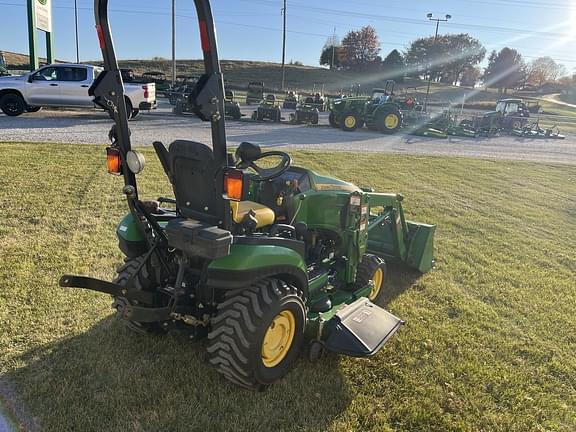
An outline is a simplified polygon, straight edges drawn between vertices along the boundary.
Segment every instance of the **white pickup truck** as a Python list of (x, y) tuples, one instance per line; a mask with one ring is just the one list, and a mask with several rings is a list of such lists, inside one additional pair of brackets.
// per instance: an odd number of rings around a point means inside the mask
[[(84, 107), (91, 108), (96, 106), (93, 102), (93, 98), (88, 94), (88, 90), (95, 79), (103, 69), (95, 66), (76, 64), (53, 64), (42, 67), (35, 71), (19, 76), (0, 77), (0, 110), (9, 116), (17, 116), (27, 112), (36, 112), (43, 107)], [(150, 110), (156, 108), (156, 90), (154, 82), (147, 84), (125, 84), (125, 91), (127, 110), (130, 118), (136, 117), (141, 110)]]

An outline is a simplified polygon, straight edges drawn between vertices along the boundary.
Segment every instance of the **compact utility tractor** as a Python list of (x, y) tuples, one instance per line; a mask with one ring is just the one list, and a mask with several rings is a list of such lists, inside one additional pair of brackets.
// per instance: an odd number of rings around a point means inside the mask
[(97, 27), (106, 67), (90, 90), (97, 104), (110, 110), (116, 120), (111, 132), (112, 143), (107, 149), (108, 171), (121, 176), (129, 212), (119, 224), (116, 232), (125, 260), (113, 282), (69, 275), (62, 276), (60, 286), (83, 288), (113, 295), (116, 312), (134, 330), (143, 333), (185, 332), (191, 340), (207, 337), (209, 362), (227, 379), (246, 388), (259, 389), (278, 380), (289, 371), (305, 348), (311, 358), (317, 358), (323, 350), (359, 357), (374, 355), (401, 326), (402, 321), (377, 305), (387, 293), (388, 262), (399, 262), (423, 272), (432, 269), (434, 226), (407, 221), (403, 209), (403, 198), (400, 194), (379, 193), (293, 165), (289, 154), (279, 151), (264, 151), (255, 144), (242, 143), (233, 154), (227, 152), (224, 112), (224, 84), (217, 51), (215, 30), (209, 0), (196, 0), (205, 69), (193, 96), (195, 114), (212, 125), (212, 146), (193, 141), (176, 140), (166, 148), (160, 141), (153, 144), (175, 197), (146, 201), (139, 196), (136, 177), (144, 168), (144, 157), (132, 148), (120, 76), (107, 17), (108, 0), (95, 0)]
[(295, 112), (290, 114), (290, 122), (297, 124), (303, 124), (301, 123), (317, 125), (319, 121), (319, 113), (318, 108), (314, 104), (314, 98), (309, 96), (305, 98), (303, 103), (299, 103), (296, 108)]
[(276, 103), (276, 99), (274, 94), (268, 94), (253, 113), (252, 115), (252, 119), (258, 121), (271, 120), (269, 121), (280, 123), (282, 118), (282, 113), (280, 107)]
[(340, 98), (332, 102), (331, 110), (329, 118), (330, 125), (333, 127), (338, 127), (345, 131), (353, 131), (366, 125), (370, 130), (377, 130), (383, 133), (390, 134), (396, 133), (403, 125), (403, 117), (402, 106), (395, 101), (393, 92), (394, 88), (394, 81), (388, 81), (384, 89), (377, 88), (373, 90), (370, 97), (361, 96)]
[(246, 105), (256, 104), (261, 102), (264, 98), (264, 83), (262, 82), (253, 81), (248, 84), (246, 100)]
[(235, 101), (235, 96), (232, 90), (225, 90), (225, 117), (230, 118), (236, 120), (240, 120), (242, 116), (239, 103)]
[(463, 120), (461, 125), (475, 130), (484, 135), (492, 135), (501, 132), (509, 132), (522, 130), (529, 122), (530, 112), (525, 102), (521, 99), (502, 99), (497, 102), (496, 109), (485, 113), (481, 116), (470, 120)]

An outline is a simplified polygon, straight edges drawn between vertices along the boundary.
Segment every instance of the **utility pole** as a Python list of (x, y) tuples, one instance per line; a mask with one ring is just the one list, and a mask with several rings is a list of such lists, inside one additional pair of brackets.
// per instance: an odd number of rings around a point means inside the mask
[(172, 0), (172, 85), (174, 88), (176, 81), (176, 0)]
[(334, 66), (335, 54), (336, 35), (336, 26), (334, 26), (332, 42), (332, 50), (331, 65), (330, 69), (332, 70)]
[(78, 20), (78, 7), (77, 0), (74, 0), (75, 20), (75, 26), (76, 46), (76, 64), (80, 63), (79, 58), (79, 41)]
[(283, 37), (282, 60), (282, 80), (281, 89), (284, 90), (285, 86), (285, 64), (286, 42), (286, 38), (287, 6), (287, 0), (283, 0), (283, 7), (282, 11), (283, 17)]
[[(427, 18), (431, 21), (436, 21), (436, 28), (435, 35), (433, 43), (433, 48), (435, 45), (438, 37), (439, 27), (439, 22), (446, 22), (452, 18), (452, 16), (448, 14), (443, 18), (434, 18), (432, 13), (428, 13)], [(424, 104), (424, 112), (427, 112), (428, 100), (430, 91), (431, 83), (431, 76), (430, 63), (429, 65), (428, 76), (428, 80), (426, 96)]]

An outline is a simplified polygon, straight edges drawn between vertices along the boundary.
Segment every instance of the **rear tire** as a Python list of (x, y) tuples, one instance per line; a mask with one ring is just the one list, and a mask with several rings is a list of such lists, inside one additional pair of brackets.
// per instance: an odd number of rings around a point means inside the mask
[(369, 284), (372, 281), (374, 285), (372, 290), (368, 297), (373, 303), (378, 304), (383, 299), (385, 292), (385, 287), (387, 279), (387, 273), (386, 264), (384, 260), (377, 256), (372, 254), (364, 254), (361, 262), (358, 266), (355, 282), (353, 286), (353, 290), (357, 290), (362, 288)]
[(21, 96), (17, 94), (5, 94), (0, 100), (0, 109), (6, 115), (11, 117), (15, 117), (23, 114), (26, 110), (27, 105)]
[(264, 279), (246, 289), (227, 296), (224, 302), (219, 305), (217, 314), (212, 320), (212, 331), (208, 334), (209, 344), (207, 349), (211, 364), (230, 381), (246, 388), (259, 390), (280, 379), (289, 372), (298, 358), (303, 344), (307, 317), (303, 293), (295, 287), (277, 279)]
[(311, 124), (316, 125), (319, 123), (319, 116), (316, 112), (311, 119)]
[(385, 107), (375, 114), (374, 123), (376, 128), (381, 132), (385, 134), (394, 134), (401, 128), (402, 124), (402, 117), (401, 113), (397, 108), (393, 107)]
[[(155, 284), (150, 273), (149, 264), (147, 263), (142, 264), (144, 260), (145, 256), (144, 255), (134, 258), (125, 258), (125, 263), (117, 271), (117, 276), (113, 282), (124, 287), (132, 277), (132, 286), (134, 290), (153, 292), (155, 289)], [(122, 319), (126, 324), (129, 329), (140, 334), (165, 334), (166, 331), (160, 322), (146, 323), (126, 320)], [(129, 303), (127, 299), (119, 297), (115, 297), (113, 306), (120, 312), (123, 307)]]

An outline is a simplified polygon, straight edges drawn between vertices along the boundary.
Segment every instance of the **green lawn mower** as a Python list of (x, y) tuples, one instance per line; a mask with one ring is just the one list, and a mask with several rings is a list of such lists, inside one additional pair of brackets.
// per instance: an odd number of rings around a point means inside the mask
[(289, 91), (285, 98), (283, 102), (282, 108), (285, 109), (295, 110), (297, 108), (298, 102), (298, 96), (295, 92), (291, 91)]
[(258, 121), (262, 121), (269, 120), (277, 123), (281, 122), (282, 116), (281, 109), (276, 103), (276, 99), (274, 94), (268, 94), (266, 97), (252, 114), (252, 120)]
[(116, 230), (125, 261), (113, 282), (71, 275), (62, 276), (60, 286), (88, 289), (112, 295), (117, 313), (136, 332), (162, 334), (171, 331), (184, 332), (191, 340), (207, 337), (209, 362), (227, 379), (248, 389), (260, 389), (280, 379), (292, 368), (303, 351), (314, 360), (325, 350), (361, 358), (375, 354), (401, 327), (402, 321), (377, 305), (387, 293), (388, 263), (399, 262), (425, 273), (432, 268), (435, 226), (406, 221), (401, 194), (378, 193), (292, 165), (292, 158), (282, 151), (262, 151), (256, 144), (242, 143), (233, 154), (227, 152), (224, 112), (224, 85), (218, 57), (214, 24), (209, 0), (196, 0), (205, 69), (193, 95), (194, 114), (211, 124), (212, 146), (185, 140), (173, 141), (167, 149), (160, 141), (153, 144), (175, 196), (146, 202), (139, 197), (136, 177), (144, 167), (144, 157), (132, 148), (123, 89), (107, 17), (108, 0), (95, 0), (97, 27), (106, 67), (89, 91), (99, 106), (107, 108), (116, 120), (111, 132), (112, 143), (107, 149), (108, 172), (122, 176), (129, 211)]
[(319, 113), (318, 109), (314, 104), (314, 98), (310, 97), (306, 97), (303, 103), (299, 103), (296, 108), (295, 112), (290, 114), (290, 119), (291, 123), (298, 124), (308, 124), (317, 125), (319, 121)]

